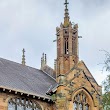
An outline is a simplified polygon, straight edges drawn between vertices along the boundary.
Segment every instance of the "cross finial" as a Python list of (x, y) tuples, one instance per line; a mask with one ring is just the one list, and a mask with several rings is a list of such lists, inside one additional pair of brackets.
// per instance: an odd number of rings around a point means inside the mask
[(64, 2), (65, 8), (65, 14), (64, 21), (64, 25), (66, 28), (69, 24), (69, 15), (68, 8), (68, 4), (69, 4), (67, 0), (65, 0), (65, 4)]
[(64, 4), (66, 9), (68, 9), (68, 4), (70, 4), (66, 1), (68, 0), (65, 0), (65, 3)]
[(22, 53), (23, 51), (22, 60), (22, 65), (25, 65), (26, 64), (25, 59), (25, 49), (23, 47)]

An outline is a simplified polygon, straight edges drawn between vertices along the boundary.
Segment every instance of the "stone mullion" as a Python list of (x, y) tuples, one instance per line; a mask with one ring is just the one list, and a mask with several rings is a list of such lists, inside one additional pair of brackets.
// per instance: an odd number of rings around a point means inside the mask
[(26, 99), (24, 99), (24, 110), (26, 110)]
[(85, 104), (83, 104), (83, 110), (85, 110)]
[(19, 102), (19, 103), (22, 107), (23, 106), (22, 99), (20, 97)]
[(77, 110), (79, 110), (79, 105), (80, 103), (78, 101)]
[(34, 103), (32, 101), (32, 110), (34, 110)]
[(15, 110), (17, 110), (17, 104), (15, 102)]
[(26, 107), (24, 105), (24, 110), (26, 110)]
[(27, 99), (28, 103), (28, 107), (30, 107), (30, 101), (28, 100)]
[(15, 98), (15, 103), (14, 101), (15, 105), (15, 110), (17, 110), (17, 98)]
[(30, 100), (28, 100), (28, 107), (32, 107), (30, 105)]

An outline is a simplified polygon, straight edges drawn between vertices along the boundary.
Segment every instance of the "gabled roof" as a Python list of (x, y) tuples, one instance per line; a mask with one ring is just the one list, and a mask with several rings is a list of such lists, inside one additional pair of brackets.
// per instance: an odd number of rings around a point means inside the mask
[(83, 61), (81, 61), (79, 62), (83, 64), (79, 67), (84, 70), (83, 72), (86, 77), (91, 84), (92, 86), (98, 94), (102, 94), (101, 91), (102, 87), (98, 85), (97, 81), (96, 81), (91, 73)]
[(84, 62), (85, 61), (80, 61), (83, 65), (84, 66), (83, 70), (84, 68), (89, 72), (85, 72), (86, 76), (90, 79), (93, 80), (91, 81), (95, 83), (99, 86), (97, 82), (93, 76)]
[(48, 99), (49, 98), (46, 94), (46, 93), (51, 85), (53, 85), (57, 82), (54, 80), (55, 79), (51, 77), (47, 74), (41, 70), (36, 69), (28, 66), (24, 66), (21, 64), (17, 63), (4, 59), (0, 58), (0, 88), (8, 89), (13, 90), (19, 92), (25, 93), (36, 96), (43, 97)]
[(56, 75), (53, 69), (47, 65), (45, 65), (42, 69), (43, 71), (47, 73), (47, 74), (55, 79), (56, 79)]

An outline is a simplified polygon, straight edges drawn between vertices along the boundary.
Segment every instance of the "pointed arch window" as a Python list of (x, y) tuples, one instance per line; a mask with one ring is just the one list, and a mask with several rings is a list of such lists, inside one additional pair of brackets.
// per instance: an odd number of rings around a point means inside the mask
[(90, 107), (88, 103), (89, 103), (85, 94), (83, 93), (85, 92), (81, 92), (75, 96), (74, 99), (73, 106), (73, 110), (90, 110)]
[(64, 52), (65, 54), (69, 54), (69, 48), (68, 37), (65, 37), (64, 40)]
[(8, 110), (41, 110), (41, 107), (39, 106), (40, 105), (32, 101), (26, 99), (18, 98), (13, 98), (9, 100), (8, 105)]

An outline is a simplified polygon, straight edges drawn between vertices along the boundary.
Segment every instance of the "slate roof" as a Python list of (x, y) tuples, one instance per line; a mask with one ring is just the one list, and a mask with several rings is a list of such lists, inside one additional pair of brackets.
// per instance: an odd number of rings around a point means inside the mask
[(43, 68), (43, 72), (44, 70), (48, 75), (52, 76), (55, 80), (56, 79), (56, 75), (53, 69), (47, 65), (46, 64)]
[(46, 93), (51, 85), (54, 85), (56, 83), (55, 79), (50, 76), (41, 70), (36, 69), (28, 66), (24, 66), (21, 64), (17, 63), (4, 59), (0, 58), (0, 88), (4, 88), (20, 92), (24, 93), (28, 93), (28, 94), (37, 96), (47, 98), (49, 99), (49, 96), (46, 95)]

